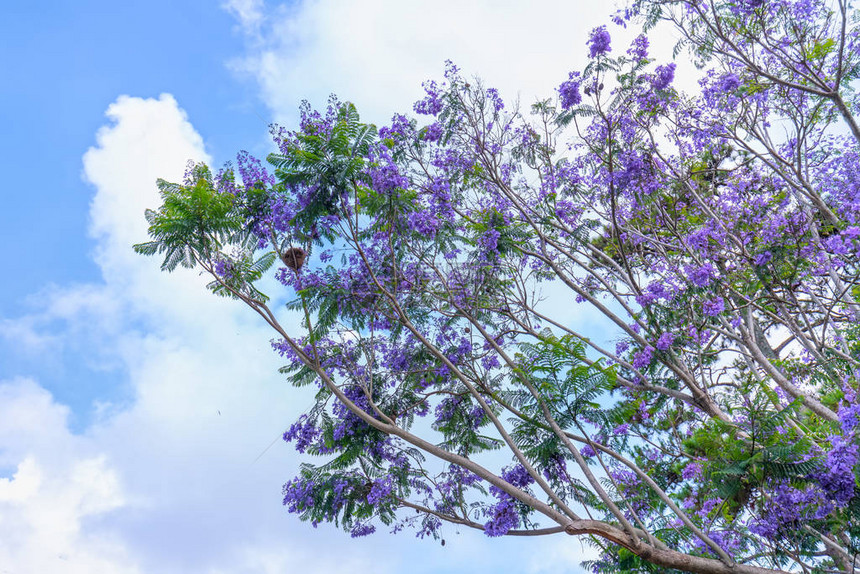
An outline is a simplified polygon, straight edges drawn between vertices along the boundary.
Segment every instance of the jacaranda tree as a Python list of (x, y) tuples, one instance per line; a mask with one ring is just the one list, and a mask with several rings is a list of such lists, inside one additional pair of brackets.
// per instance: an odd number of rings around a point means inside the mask
[[(140, 253), (164, 255), (163, 270), (194, 266), (209, 274), (213, 292), (242, 301), (271, 326), (290, 381), (316, 389), (315, 401), (284, 435), (310, 462), (284, 488), (284, 505), (307, 521), (339, 523), (354, 536), (413, 527), (420, 536), (439, 537), (445, 522), (481, 529), (489, 536), (575, 535), (587, 537), (601, 552), (588, 566), (595, 572), (853, 572), (860, 569), (860, 497), (857, 489), (860, 359), (860, 101), (854, 93), (860, 74), (857, 15), (845, 0), (642, 0), (617, 19), (645, 30), (629, 47), (614, 46), (606, 26), (588, 36), (589, 64), (560, 84), (557, 96), (520, 111), (449, 63), (444, 81), (425, 83), (426, 97), (382, 129), (361, 122), (354, 105), (333, 99), (322, 113), (304, 106), (298, 130), (272, 129), (279, 151), (269, 156), (272, 172), (246, 153), (218, 172), (193, 164), (182, 184), (159, 182), (164, 205), (147, 213), (152, 241), (135, 246)], [(699, 94), (685, 94), (674, 87), (675, 64), (649, 59), (646, 32), (673, 24), (682, 38), (677, 53), (691, 57), (702, 72)], [(582, 333), (558, 312), (561, 307), (602, 315), (605, 322)], [(285, 293), (271, 303), (258, 282), (272, 268)]]

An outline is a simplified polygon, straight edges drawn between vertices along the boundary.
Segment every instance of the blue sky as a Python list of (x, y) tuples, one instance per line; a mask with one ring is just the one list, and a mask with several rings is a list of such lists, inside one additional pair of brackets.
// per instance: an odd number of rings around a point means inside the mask
[[(261, 148), (268, 112), (251, 82), (238, 81), (225, 62), (243, 51), (244, 39), (233, 16), (213, 2), (48, 2), (14, 3), (0, 23), (0, 34), (7, 49), (0, 50), (0, 67), (4, 72), (4, 87), (0, 92), (0, 118), (5, 136), (0, 140), (0, 155), (7, 167), (6, 208), (0, 212), (0, 225), (10, 240), (0, 243), (0, 254), (7, 263), (4, 276), (15, 279), (0, 282), (0, 317), (16, 317), (42, 306), (40, 294), (51, 286), (98, 281), (102, 272), (91, 256), (95, 243), (87, 231), (92, 189), (82, 178), (81, 156), (94, 142), (97, 129), (105, 123), (104, 111), (121, 93), (153, 98), (166, 91), (174, 95), (206, 138), (206, 149), (213, 157), (227, 159), (238, 149)], [(74, 406), (76, 426), (86, 424), (88, 406), (96, 399), (119, 399), (127, 388), (116, 384), (115, 373), (96, 368), (78, 356), (61, 356), (35, 362), (8, 345), (0, 349), (0, 378), (25, 372), (48, 375), (44, 383), (63, 402)], [(80, 349), (70, 349), (72, 355), (80, 355)]]
[[(365, 118), (380, 124), (419, 98), (421, 80), (440, 77), (446, 58), (527, 105), (538, 96), (549, 96), (570, 70), (582, 67), (588, 30), (606, 20), (611, 8), (595, 2), (436, 1), (432, 2), (319, 0), (279, 3), (256, 0), (109, 3), (83, 0), (76, 2), (31, 2), (6, 6), (1, 24), (0, 157), (7, 177), (0, 220), (6, 240), (0, 243), (6, 281), (0, 282), (0, 573), (182, 573), (333, 572), (350, 568), (392, 572), (574, 572), (583, 550), (579, 542), (563, 537), (503, 542), (449, 528), (446, 545), (383, 533), (358, 541), (326, 525), (315, 529), (286, 514), (280, 503), (280, 486), (298, 469), (299, 457), (276, 438), (304, 408), (303, 397), (277, 376), (278, 359), (269, 351), (270, 334), (245, 311), (209, 295), (195, 273), (161, 274), (155, 262), (132, 254), (130, 245), (145, 239), (144, 208), (157, 206), (154, 178), (179, 179), (188, 158), (222, 164), (243, 148), (262, 156), (269, 151), (266, 123), (276, 121), (291, 126), (302, 98), (321, 106), (330, 92), (355, 102)], [(566, 321), (588, 323), (568, 306)]]
[(14, 209), (4, 209), (1, 222), (4, 229), (38, 255), (39, 265), (20, 256), (18, 242), (4, 242), (2, 255), (5, 261), (19, 261), (12, 270), (17, 281), (3, 283), (0, 312), (9, 313), (20, 309), (21, 298), (48, 282), (87, 281), (98, 277), (98, 269), (87, 254), (92, 245), (85, 234), (91, 190), (81, 179), (80, 155), (93, 143), (96, 130), (103, 124), (106, 107), (122, 93), (151, 98), (165, 91), (173, 94), (191, 114), (191, 120), (207, 132), (207, 146), (215, 156), (229, 156), (236, 146), (247, 146), (257, 139), (264, 124), (255, 113), (267, 114), (250, 83), (237, 81), (224, 63), (243, 50), (243, 37), (235, 32), (235, 18), (211, 2), (168, 2), (156, 0), (145, 2), (24, 2), (7, 5), (0, 29), (5, 47), (0, 53), (4, 87), (0, 95), (0, 117), (5, 128), (0, 150), (7, 165), (8, 199), (15, 199)]

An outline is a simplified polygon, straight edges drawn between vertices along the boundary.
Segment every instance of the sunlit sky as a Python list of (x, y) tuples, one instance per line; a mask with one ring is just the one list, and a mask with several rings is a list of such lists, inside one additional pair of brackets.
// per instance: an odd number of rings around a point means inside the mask
[[(315, 573), (348, 571), (401, 572), (540, 573), (574, 572), (587, 547), (564, 535), (534, 539), (490, 539), (478, 532), (445, 531), (446, 545), (381, 530), (359, 541), (331, 526), (302, 524), (281, 507), (281, 486), (294, 475), (302, 459), (278, 437), (308, 402), (276, 373), (279, 361), (269, 348), (270, 333), (246, 310), (206, 293), (203, 278), (192, 272), (159, 273), (157, 261), (134, 255), (130, 245), (147, 239), (143, 209), (158, 206), (155, 178), (178, 180), (189, 158), (221, 164), (243, 149), (263, 157), (271, 148), (266, 126), (274, 120), (292, 128), (301, 99), (321, 107), (330, 93), (355, 102), (364, 119), (382, 125), (396, 112), (409, 111), (425, 79), (440, 77), (447, 58), (524, 105), (554, 94), (554, 87), (585, 63), (587, 31), (607, 21), (613, 5), (589, 1), (437, 0), (433, 2), (320, 0), (279, 4), (260, 0), (109, 2), (9, 2), (0, 21), (0, 157), (6, 178), (0, 221), (4, 281), (0, 282), (0, 573)], [(610, 25), (615, 51), (624, 50), (630, 34)], [(579, 320), (570, 306), (568, 321)]]

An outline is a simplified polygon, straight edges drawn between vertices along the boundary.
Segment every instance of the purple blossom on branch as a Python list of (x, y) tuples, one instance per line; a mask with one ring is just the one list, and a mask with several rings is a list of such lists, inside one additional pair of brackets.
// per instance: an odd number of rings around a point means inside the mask
[(734, 92), (740, 87), (741, 83), (739, 78), (736, 74), (732, 73), (728, 73), (721, 77), (718, 83), (718, 87), (720, 91), (725, 92)]
[(702, 468), (700, 464), (696, 462), (692, 462), (687, 464), (682, 471), (682, 478), (685, 480), (691, 480), (700, 477), (702, 474)]
[(649, 346), (637, 352), (634, 356), (632, 364), (635, 369), (642, 370), (650, 366), (653, 359), (654, 348)]
[(581, 81), (578, 72), (570, 72), (569, 79), (561, 84), (558, 89), (562, 109), (567, 110), (579, 104), (582, 99), (580, 92)]
[(670, 332), (666, 332), (661, 334), (656, 343), (656, 348), (662, 351), (666, 351), (670, 349), (676, 337), (674, 333)]
[(669, 63), (671, 64), (658, 66), (655, 70), (654, 76), (652, 80), (652, 88), (657, 91), (666, 90), (673, 81), (676, 67), (675, 63)]
[(607, 53), (611, 50), (610, 42), (612, 41), (609, 33), (604, 25), (591, 30), (587, 44), (589, 49), (589, 57), (594, 58)]
[(649, 39), (643, 34), (641, 34), (635, 38), (627, 52), (630, 56), (637, 60), (643, 60), (648, 57)]
[(703, 303), (703, 313), (708, 316), (715, 317), (722, 313), (725, 309), (725, 303), (724, 299), (720, 297), (715, 298), (706, 300)]
[(716, 277), (716, 272), (713, 266), (709, 262), (695, 267), (686, 265), (685, 270), (690, 283), (697, 287), (702, 288), (706, 287), (711, 284)]

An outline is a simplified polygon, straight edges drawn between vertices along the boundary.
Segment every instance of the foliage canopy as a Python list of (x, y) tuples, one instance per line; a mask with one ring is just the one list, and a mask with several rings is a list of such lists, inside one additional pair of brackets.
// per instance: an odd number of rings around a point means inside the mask
[[(183, 184), (159, 182), (164, 205), (147, 213), (152, 241), (135, 246), (141, 254), (165, 256), (162, 268), (199, 267), (212, 276), (211, 290), (246, 303), (272, 327), (291, 382), (317, 388), (315, 401), (284, 435), (303, 454), (319, 458), (284, 486), (284, 505), (307, 521), (339, 523), (356, 537), (371, 533), (381, 524), (438, 538), (445, 521), (484, 530), (488, 535), (585, 535), (602, 553), (588, 565), (596, 572), (855, 572), (860, 548), (860, 497), (857, 490), (860, 360), (860, 103), (855, 90), (860, 72), (858, 15), (844, 0), (641, 0), (618, 18), (643, 25), (644, 32), (619, 56), (606, 26), (588, 36), (589, 64), (560, 84), (557, 96), (520, 111), (449, 63), (443, 82), (428, 82), (412, 117), (397, 115), (382, 129), (362, 122), (354, 105), (333, 98), (323, 113), (304, 107), (298, 130), (271, 129), (279, 151), (268, 157), (273, 173), (246, 153), (216, 174), (203, 165), (191, 165)], [(699, 94), (685, 94), (673, 88), (675, 65), (649, 59), (646, 33), (662, 21), (682, 34), (677, 54), (689, 53), (704, 71)], [(287, 332), (282, 306), (271, 305), (256, 283), (278, 262), (274, 275), (290, 296), (285, 308), (301, 316), (302, 333)], [(580, 330), (568, 310), (603, 317), (599, 329)]]

